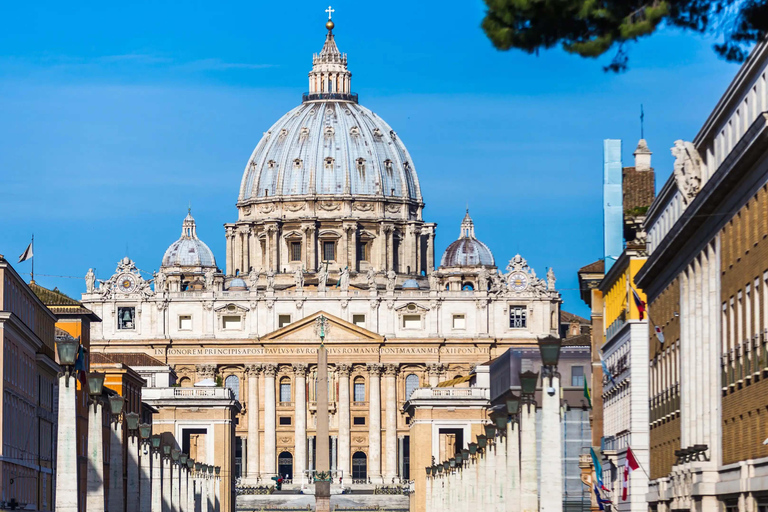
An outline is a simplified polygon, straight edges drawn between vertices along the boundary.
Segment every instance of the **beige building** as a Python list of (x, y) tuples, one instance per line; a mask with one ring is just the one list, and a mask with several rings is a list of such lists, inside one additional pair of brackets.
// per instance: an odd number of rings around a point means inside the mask
[(35, 510), (53, 510), (54, 464), (57, 417), (58, 413), (54, 399), (59, 368), (55, 360), (55, 329), (56, 317), (43, 303), (4, 257), (0, 254), (0, 341), (2, 345), (0, 352), (0, 440), (0, 500), (10, 506), (12, 502), (21, 508), (29, 507)]
[(675, 158), (674, 171), (647, 213), (648, 259), (635, 279), (648, 295), (650, 317), (663, 336), (649, 335), (650, 409), (650, 486), (647, 498), (652, 510), (731, 511), (756, 511), (768, 508), (768, 423), (765, 419), (768, 396), (767, 330), (768, 314), (768, 140), (768, 46), (764, 41), (753, 50), (691, 143), (678, 139), (671, 150)]

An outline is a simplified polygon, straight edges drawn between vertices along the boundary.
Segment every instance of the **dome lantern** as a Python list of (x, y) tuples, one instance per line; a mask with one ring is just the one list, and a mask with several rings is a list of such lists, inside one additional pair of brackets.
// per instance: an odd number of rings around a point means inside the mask
[(340, 52), (335, 42), (333, 31), (335, 24), (330, 18), (334, 10), (329, 7), (326, 11), (330, 16), (325, 26), (328, 30), (323, 48), (320, 53), (313, 54), (313, 67), (309, 75), (309, 92), (303, 96), (303, 102), (329, 99), (357, 102), (357, 95), (351, 93), (351, 73), (347, 68), (347, 55)]

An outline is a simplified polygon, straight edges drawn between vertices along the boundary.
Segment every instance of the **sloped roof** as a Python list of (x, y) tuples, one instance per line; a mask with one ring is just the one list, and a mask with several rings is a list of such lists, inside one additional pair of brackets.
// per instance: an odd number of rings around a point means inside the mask
[(605, 269), (605, 265), (604, 260), (601, 259), (587, 265), (579, 269), (579, 273), (604, 273)]
[(130, 367), (159, 366), (169, 366), (156, 358), (155, 358), (143, 353), (98, 353), (96, 352), (91, 354), (91, 364), (112, 364), (119, 363), (124, 364)]
[(572, 313), (562, 310), (560, 312), (560, 323), (569, 323), (574, 320), (577, 320), (581, 324), (588, 324), (591, 322), (584, 318)]
[(94, 321), (101, 321), (98, 316), (80, 302), (68, 296), (62, 292), (56, 287), (52, 290), (45, 288), (32, 281), (29, 285), (31, 289), (42, 302), (53, 312), (58, 315), (83, 315)]

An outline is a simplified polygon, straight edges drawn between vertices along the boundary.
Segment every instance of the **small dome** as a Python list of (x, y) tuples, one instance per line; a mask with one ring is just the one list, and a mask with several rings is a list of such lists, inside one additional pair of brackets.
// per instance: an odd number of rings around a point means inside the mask
[(234, 277), (229, 283), (227, 289), (230, 291), (242, 291), (249, 290), (244, 280), (238, 277)]
[(162, 267), (216, 267), (214, 255), (207, 245), (196, 236), (196, 225), (190, 211), (184, 220), (181, 237), (168, 248), (165, 253), (162, 262)]
[(474, 224), (467, 211), (461, 225), (461, 234), (459, 239), (450, 244), (444, 253), (441, 260), (441, 267), (487, 266), (495, 266), (495, 262), (492, 254), (489, 248), (475, 237), (474, 230)]
[(415, 279), (407, 279), (407, 280), (403, 282), (402, 287), (403, 290), (416, 290), (420, 289), (420, 287), (418, 283)]

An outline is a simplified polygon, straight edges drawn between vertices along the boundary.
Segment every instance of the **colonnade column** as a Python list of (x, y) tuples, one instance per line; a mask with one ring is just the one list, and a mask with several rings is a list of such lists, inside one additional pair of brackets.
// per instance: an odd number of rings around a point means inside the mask
[(562, 425), (560, 415), (560, 387), (559, 376), (551, 369), (550, 376), (544, 375), (545, 386), (548, 380), (549, 387), (554, 388), (554, 393), (546, 392), (542, 393), (542, 425), (546, 427), (542, 429), (541, 438), (541, 468), (559, 468), (555, 471), (550, 471), (546, 478), (541, 478), (541, 489), (540, 512), (561, 512), (563, 508), (563, 486), (562, 465), (563, 461), (562, 450)]
[(276, 391), (275, 378), (277, 371), (277, 367), (271, 363), (264, 366), (265, 383), (264, 387), (265, 401), (265, 413), (264, 424), (265, 444), (264, 467), (266, 476), (271, 477), (276, 475), (276, 461), (277, 457), (276, 450)]
[(538, 512), (539, 507), (538, 498), (537, 465), (536, 442), (536, 406), (535, 402), (531, 401), (526, 403), (521, 404), (520, 422), (521, 438), (520, 455), (521, 481), (520, 504), (523, 512)]
[(250, 483), (255, 483), (259, 477), (260, 467), (259, 419), (259, 399), (258, 382), (260, 374), (262, 370), (262, 365), (256, 364), (251, 364), (246, 367), (248, 378), (248, 434), (246, 443), (247, 455), (246, 461), (247, 479)]
[(351, 478), (350, 457), (351, 446), (350, 439), (350, 366), (345, 364), (338, 364), (336, 368), (339, 380), (338, 429), (339, 434), (338, 457), (338, 468), (342, 473), (343, 483)]
[(381, 406), (380, 377), (382, 369), (382, 365), (377, 363), (367, 365), (369, 376), (369, 446), (368, 471), (369, 477), (374, 484), (378, 484), (383, 483), (381, 473)]
[(292, 364), (295, 379), (294, 386), (294, 411), (295, 423), (294, 442), (293, 479), (294, 483), (302, 482), (306, 465), (307, 436), (306, 431), (306, 381), (307, 365), (302, 363)]
[(385, 441), (386, 467), (385, 480), (388, 485), (391, 481), (398, 476), (397, 463), (397, 407), (396, 384), (396, 377), (398, 370), (398, 365), (394, 364), (387, 364), (384, 370), (385, 377), (386, 401), (386, 422)]
[[(139, 496), (140, 488), (139, 447), (139, 434), (138, 429), (131, 429), (129, 424), (128, 433), (126, 437), (127, 441), (126, 476), (126, 499), (125, 508), (126, 512), (139, 512), (140, 502)], [(138, 422), (138, 416), (135, 420)]]
[(162, 492), (161, 456), (159, 448), (151, 448), (151, 506), (150, 508), (151, 512), (162, 512), (163, 508), (162, 503), (163, 499)]
[(99, 399), (97, 398), (89, 403), (88, 434), (88, 456), (87, 481), (86, 510), (102, 510), (106, 507), (104, 485), (103, 438), (103, 432), (102, 405)]
[(519, 424), (514, 417), (507, 424), (506, 446), (507, 454), (506, 502), (508, 507), (509, 512), (521, 512), (520, 499), (520, 455)]
[(122, 417), (110, 415), (110, 454), (109, 458), (110, 470), (110, 475), (109, 490), (107, 496), (107, 510), (114, 512), (122, 512), (124, 509), (123, 478), (123, 424)]

